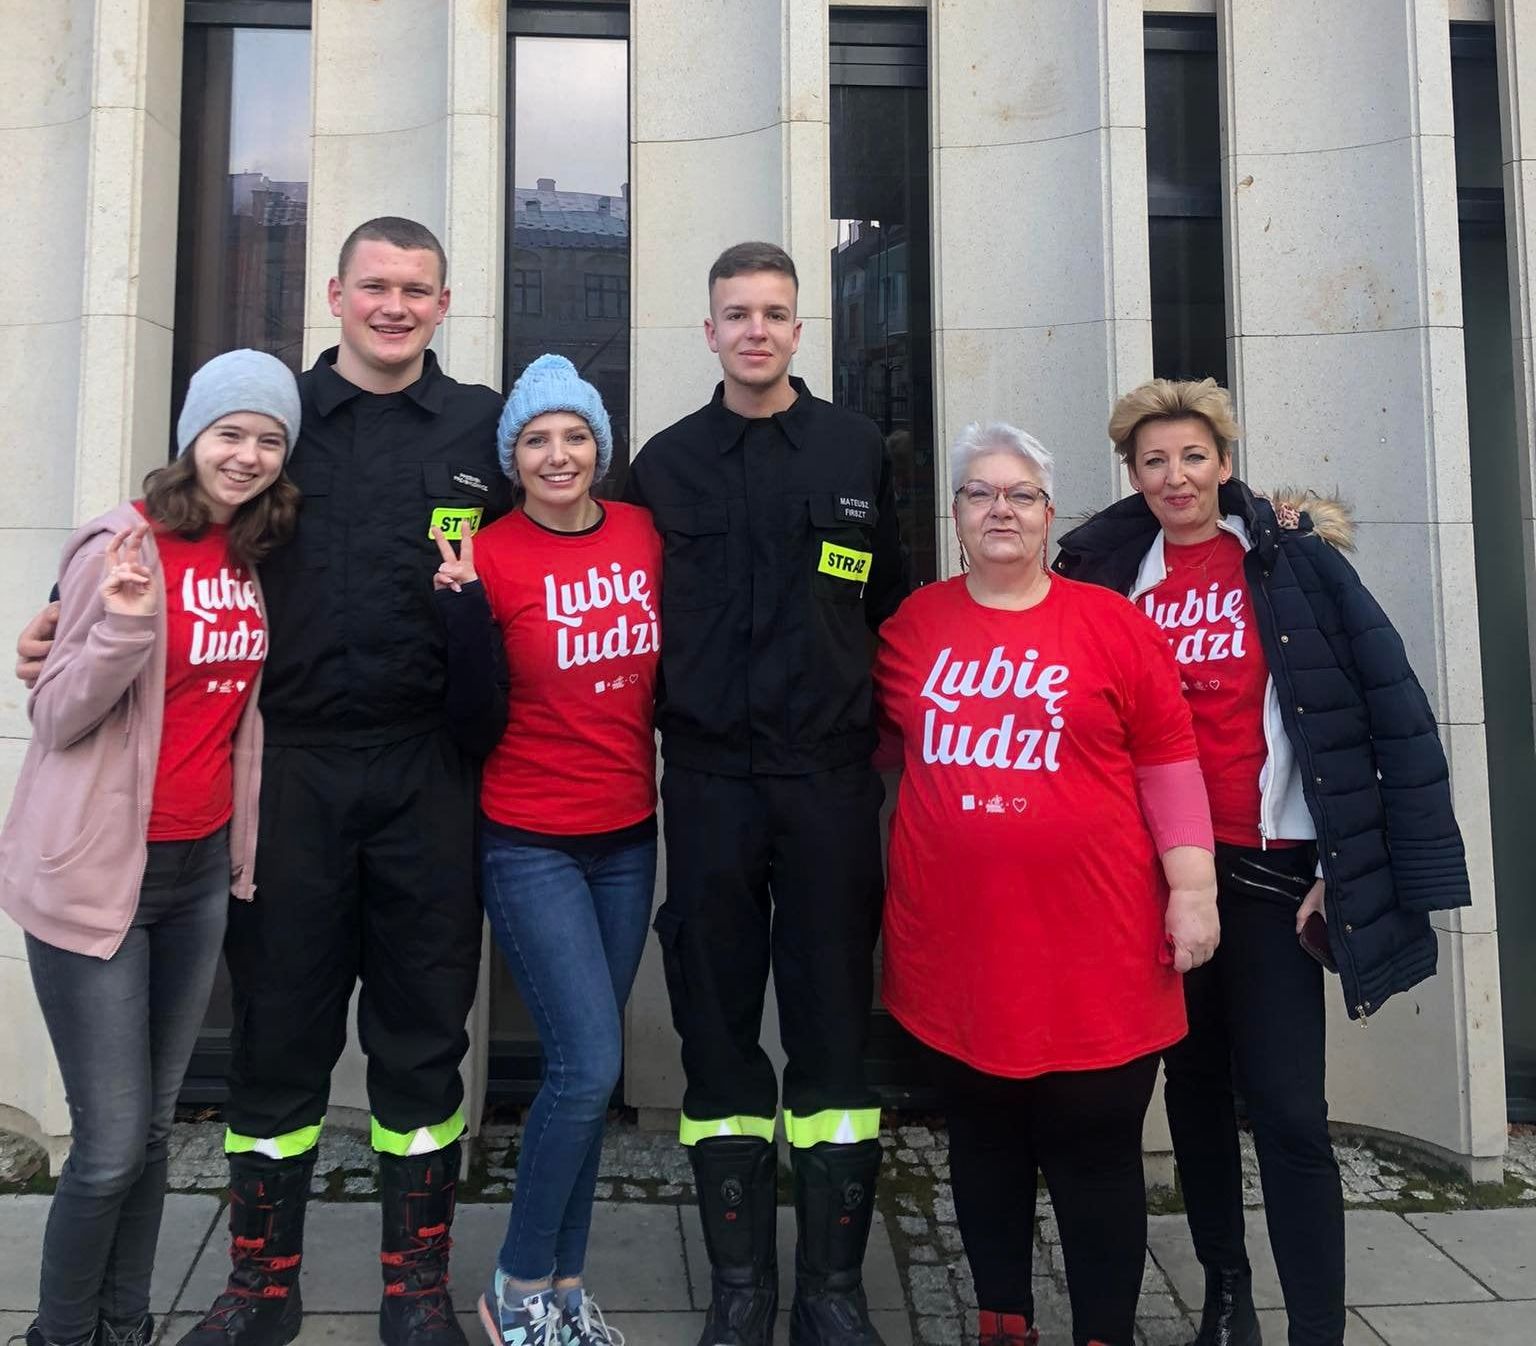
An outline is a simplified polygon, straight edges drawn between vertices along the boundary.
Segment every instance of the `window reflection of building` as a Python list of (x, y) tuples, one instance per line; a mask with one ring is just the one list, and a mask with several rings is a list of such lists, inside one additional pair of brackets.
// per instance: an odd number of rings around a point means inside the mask
[[(509, 8), (509, 141), (505, 278), (504, 389), (536, 356), (549, 351), (567, 356), (601, 393), (615, 435), (613, 468), (598, 494), (616, 495), (630, 458), (630, 259), (628, 165), (629, 159), (627, 6), (620, 4), (543, 5), (518, 3)], [(503, 959), (494, 956), (489, 964), (489, 1099), (526, 1104), (539, 1085), (541, 1052), (534, 1026)], [(581, 89), (589, 95), (573, 100), (571, 91)]]
[[(182, 65), (181, 159), (171, 414), (173, 428), (192, 372), (215, 355), (241, 346), (270, 351), (298, 372), (303, 348), (308, 181), (290, 176), (274, 178), (254, 167), (254, 162), (307, 169), (310, 77), (310, 33), (304, 28), (253, 25), (263, 16), (304, 22), (307, 5), (244, 4), (219, 11), (250, 23), (198, 22), (189, 6)], [(183, 1104), (223, 1102), (233, 1015), (227, 971), (222, 960), (181, 1097)]]
[(904, 544), (915, 580), (926, 582), (937, 576), (929, 229), (926, 17), (921, 13), (832, 11), (831, 201), (837, 240), (832, 252), (833, 401), (868, 415), (882, 429), (891, 458)]
[(628, 445), (629, 353), (629, 262), (628, 185), (623, 183), (618, 196), (557, 189), (556, 179), (540, 178), (533, 187), (514, 187), (511, 263), (515, 287), (522, 276), (523, 309), (512, 306), (515, 318), (507, 338), (509, 380), (540, 353), (553, 352), (567, 356), (601, 394), (614, 425), (616, 460), (620, 443)]
[(173, 424), (192, 371), (214, 355), (239, 346), (269, 351), (298, 372), (303, 348), (308, 181), (291, 177), (276, 179), (233, 156), (247, 154), (268, 164), (307, 167), (310, 34), (302, 29), (188, 23), (183, 64), (182, 150), (175, 330), (172, 363)]
[(507, 326), (504, 347), (504, 386), (508, 387), (531, 360), (548, 351), (566, 356), (600, 392), (615, 433), (613, 468), (599, 493), (617, 493), (630, 458), (630, 284), (628, 74), (627, 7), (600, 3), (574, 8), (516, 4), (510, 11), (511, 148), (507, 197)]

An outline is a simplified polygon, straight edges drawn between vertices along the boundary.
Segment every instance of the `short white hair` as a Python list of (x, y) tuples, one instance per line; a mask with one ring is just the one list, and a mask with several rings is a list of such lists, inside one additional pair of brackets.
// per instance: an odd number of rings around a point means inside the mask
[(1012, 453), (1028, 462), (1035, 468), (1040, 484), (1048, 495), (1053, 495), (1053, 456), (1032, 436), (1010, 424), (1002, 422), (981, 423), (973, 421), (962, 429), (953, 442), (950, 453), (951, 490), (956, 493), (968, 479), (974, 459), (986, 454), (999, 451)]

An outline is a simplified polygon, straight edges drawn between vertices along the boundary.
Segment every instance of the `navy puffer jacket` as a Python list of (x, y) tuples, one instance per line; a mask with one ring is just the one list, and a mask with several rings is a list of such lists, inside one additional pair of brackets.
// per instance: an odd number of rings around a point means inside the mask
[[(1463, 843), (1452, 809), (1448, 770), (1433, 715), (1392, 624), (1343, 555), (1314, 529), (1312, 516), (1302, 511), (1294, 527), (1281, 527), (1271, 504), (1234, 479), (1222, 487), (1220, 509), (1243, 519), (1253, 544), (1244, 565), (1263, 648), (1281, 705), (1285, 728), (1301, 767), (1304, 792), (1315, 827), (1325, 883), (1328, 930), (1350, 1017), (1362, 1019), (1435, 972), (1438, 943), (1426, 913), (1469, 905), (1471, 898)], [(1064, 536), (1054, 568), (1062, 575), (1129, 593), (1160, 525), (1140, 495), (1118, 502)]]

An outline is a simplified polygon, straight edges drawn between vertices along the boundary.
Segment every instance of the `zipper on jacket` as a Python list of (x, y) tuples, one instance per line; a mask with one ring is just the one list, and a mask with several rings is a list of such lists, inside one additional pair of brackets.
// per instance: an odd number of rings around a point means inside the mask
[[(1259, 821), (1259, 830), (1261, 838), (1261, 850), (1266, 850), (1272, 834), (1268, 821), (1269, 796), (1275, 785), (1274, 758), (1274, 749), (1269, 718), (1270, 694), (1275, 687), (1272, 673), (1267, 682), (1261, 718), (1261, 725), (1266, 747), (1266, 764), (1272, 767), (1267, 784), (1261, 790), (1261, 801)], [(1274, 691), (1276, 706), (1278, 710), (1278, 690)]]
[[(1255, 600), (1254, 605), (1256, 613), (1262, 610), (1261, 637), (1268, 635), (1270, 647), (1264, 651), (1270, 664), (1272, 679), (1274, 669), (1280, 665), (1277, 623), (1269, 596), (1264, 586), (1250, 580), (1249, 589)], [(1315, 780), (1317, 775), (1311, 757), (1310, 743), (1298, 732), (1299, 743), (1293, 744), (1302, 758), (1306, 775)], [(1359, 975), (1347, 942), (1341, 939), (1340, 946), (1344, 953), (1355, 987), (1359, 987)], [(1362, 1027), (1366, 1026), (1369, 1003), (1361, 1002), (1353, 1005), (1357, 1023)], [(1247, 555), (1253, 558), (1260, 572), (1259, 579), (1267, 579), (1270, 572), (1260, 563), (1256, 548)], [(1320, 852), (1325, 843), (1323, 829), (1317, 828)], [(1281, 690), (1276, 683), (1277, 700)], [(1303, 784), (1304, 796), (1307, 787)]]

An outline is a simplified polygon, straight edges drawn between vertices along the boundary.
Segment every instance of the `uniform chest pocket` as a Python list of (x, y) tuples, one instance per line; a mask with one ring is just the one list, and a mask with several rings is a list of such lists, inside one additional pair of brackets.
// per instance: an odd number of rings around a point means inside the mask
[(863, 498), (836, 493), (818, 493), (809, 496), (810, 548), (808, 563), (811, 568), (812, 590), (819, 597), (838, 602), (854, 603), (860, 600), (872, 566), (874, 526), (877, 512), (872, 502)]
[(335, 542), (331, 535), (335, 518), (331, 502), (332, 472), (328, 465), (306, 464), (300, 458), (288, 466), (288, 474), (301, 493), (297, 526), (292, 542), (272, 557), (274, 561), (284, 560), (303, 569), (322, 569), (328, 567)]
[(437, 527), (449, 541), (461, 541), (466, 529), (471, 536), (478, 532), (491, 491), (491, 484), (485, 480), (482, 472), (471, 468), (457, 468), (448, 463), (429, 462), (421, 464), (423, 494), (428, 498), (420, 530), (422, 539), (430, 541), (430, 528)]
[(662, 575), (662, 613), (708, 608), (725, 602), (730, 589), (728, 569), (728, 511), (725, 502), (709, 502), (685, 506), (667, 506), (653, 510), (654, 521), (664, 540)]

